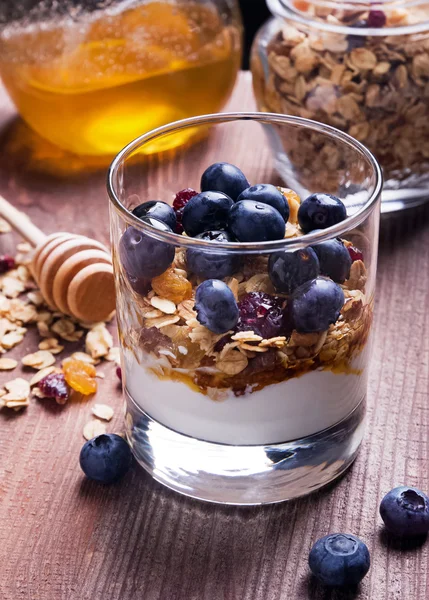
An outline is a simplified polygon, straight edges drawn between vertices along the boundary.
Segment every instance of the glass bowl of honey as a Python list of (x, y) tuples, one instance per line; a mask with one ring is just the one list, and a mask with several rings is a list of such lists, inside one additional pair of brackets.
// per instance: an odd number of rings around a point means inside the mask
[[(137, 136), (166, 123), (199, 114), (218, 112), (230, 96), (240, 65), (242, 30), (238, 6), (235, 1), (215, 0), (124, 0), (96, 2), (92, 0), (68, 0), (60, 3), (49, 0), (26, 0), (0, 12), (0, 77), (23, 119), (40, 135), (61, 148), (76, 154), (111, 157)], [(170, 139), (175, 146), (187, 140)]]

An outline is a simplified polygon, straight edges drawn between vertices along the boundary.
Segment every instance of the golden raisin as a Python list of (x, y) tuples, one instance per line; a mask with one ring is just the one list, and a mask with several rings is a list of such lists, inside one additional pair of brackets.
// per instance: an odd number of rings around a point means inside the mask
[(300, 198), (297, 193), (290, 189), (286, 188), (279, 188), (281, 192), (288, 202), (290, 211), (289, 222), (293, 224), (298, 224), (298, 212), (300, 205)]
[(94, 366), (83, 361), (69, 358), (64, 361), (62, 366), (66, 382), (72, 389), (86, 395), (94, 394), (97, 390), (96, 373)]
[(191, 297), (192, 293), (192, 285), (183, 275), (177, 272), (173, 268), (169, 268), (166, 272), (152, 280), (152, 287), (156, 294), (177, 304)]

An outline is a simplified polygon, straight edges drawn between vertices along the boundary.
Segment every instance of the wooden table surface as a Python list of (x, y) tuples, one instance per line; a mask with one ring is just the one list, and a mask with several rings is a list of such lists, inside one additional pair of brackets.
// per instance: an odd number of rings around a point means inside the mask
[[(78, 465), (83, 426), (90, 416), (90, 402), (61, 406), (34, 400), (25, 412), (0, 411), (0, 598), (4, 600), (132, 600), (286, 600), (358, 598), (372, 600), (420, 599), (429, 598), (429, 543), (417, 548), (396, 542), (384, 534), (377, 508), (382, 497), (392, 486), (406, 482), (429, 492), (428, 393), (429, 361), (429, 206), (382, 221), (374, 350), (371, 367), (367, 435), (356, 463), (341, 481), (305, 499), (266, 507), (241, 509), (216, 506), (186, 499), (160, 486), (137, 466), (121, 483), (106, 488), (84, 480)], [(80, 160), (66, 156), (31, 133), (15, 114), (4, 93), (0, 92), (0, 192), (28, 214), (47, 232), (69, 230), (108, 241), (108, 209), (105, 188), (105, 169), (84, 170)], [(307, 559), (310, 547), (319, 536), (339, 530), (356, 534), (366, 541), (372, 556), (372, 568), (358, 591), (342, 592), (324, 590), (309, 577)], [(115, 419), (108, 430), (119, 431), (121, 426), (121, 395), (116, 382), (113, 365), (106, 363), (96, 400), (116, 407)], [(249, 76), (242, 76), (229, 106), (237, 109), (253, 109)], [(19, 357), (35, 349), (36, 335), (27, 334), (24, 343), (9, 354)], [(0, 251), (13, 250), (16, 239), (10, 234), (0, 235)], [(0, 373), (1, 382), (12, 378), (10, 373)]]

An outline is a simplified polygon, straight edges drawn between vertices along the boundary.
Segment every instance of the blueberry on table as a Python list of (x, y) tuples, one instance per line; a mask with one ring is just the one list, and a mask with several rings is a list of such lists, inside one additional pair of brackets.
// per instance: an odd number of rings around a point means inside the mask
[(282, 216), (285, 222), (287, 222), (289, 218), (289, 205), (284, 195), (274, 186), (270, 184), (258, 184), (245, 189), (240, 195), (237, 200), (238, 202), (242, 200), (250, 200), (269, 205), (276, 209)]
[(219, 162), (213, 164), (206, 169), (203, 174), (201, 180), (201, 191), (215, 191), (222, 192), (226, 194), (235, 201), (244, 190), (249, 187), (249, 183), (242, 171), (237, 167), (231, 164), (224, 162)]
[(194, 237), (206, 231), (224, 229), (226, 224), (230, 208), (234, 205), (230, 197), (221, 192), (213, 191), (206, 191), (194, 196), (189, 200), (184, 208), (182, 216), (182, 224), (187, 236)]
[(338, 198), (330, 194), (316, 193), (311, 195), (302, 202), (298, 211), (298, 221), (301, 228), (305, 233), (318, 229), (325, 229), (345, 220), (347, 217), (347, 212), (344, 203)]
[(147, 201), (134, 208), (132, 212), (134, 215), (140, 219), (144, 217), (151, 217), (155, 218), (169, 226), (175, 232), (177, 221), (176, 214), (173, 208), (165, 202), (159, 201)]
[(86, 476), (90, 479), (101, 483), (108, 484), (118, 480), (124, 476), (129, 469), (132, 463), (132, 454), (129, 445), (121, 436), (114, 434), (104, 434), (96, 437), (85, 443), (80, 452), (80, 465)]
[(345, 300), (344, 293), (340, 286), (329, 279), (324, 277), (318, 277), (305, 283), (295, 290), (292, 296), (291, 305), (291, 315), (294, 327), (299, 333), (319, 333), (328, 329), (330, 325), (336, 322), (339, 316)]
[(188, 249), (186, 255), (187, 268), (198, 277), (211, 279), (213, 278), (222, 279), (231, 275), (239, 269), (241, 262), (239, 254), (228, 253), (228, 254), (221, 250), (216, 250), (216, 243), (230, 242), (235, 241), (228, 232), (219, 230), (220, 231), (207, 231), (196, 236), (196, 238), (213, 242), (213, 248), (204, 249)]
[(270, 256), (268, 266), (270, 279), (276, 290), (286, 294), (291, 294), (297, 288), (306, 282), (317, 277), (320, 273), (319, 259), (313, 249), (310, 247), (305, 249), (294, 251), (296, 252), (284, 251), (276, 252)]
[(284, 238), (285, 234), (285, 223), (283, 218), (279, 212), (270, 205), (248, 200), (244, 200), (234, 204), (229, 213), (228, 227), (236, 239), (242, 242), (255, 242), (279, 240)]
[(350, 534), (337, 533), (325, 536), (316, 541), (311, 550), (309, 556), (309, 567), (314, 576), (323, 584), (329, 586), (355, 586), (362, 580), (367, 573), (370, 567), (370, 556), (369, 551), (365, 543), (355, 536)]
[(352, 261), (350, 254), (348, 250), (340, 239), (331, 239), (312, 246), (313, 250), (317, 255), (320, 265), (320, 270), (321, 274), (331, 278), (335, 283), (342, 283), (349, 278)]
[(197, 313), (197, 319), (201, 324), (214, 333), (219, 334), (225, 333), (234, 328), (238, 321), (239, 313), (237, 303), (233, 293), (229, 287), (222, 281), (215, 279), (211, 279), (204, 282), (197, 287), (195, 299), (195, 309)]
[(393, 489), (385, 495), (380, 505), (380, 514), (388, 530), (395, 535), (402, 536), (415, 536), (426, 535), (429, 531), (429, 498), (421, 490), (411, 487), (401, 486)]
[[(138, 289), (139, 283), (143, 281), (142, 285), (142, 289), (145, 287), (144, 282), (161, 274), (170, 266), (174, 259), (175, 254), (175, 250), (172, 245), (153, 238), (150, 234), (139, 230), (133, 227), (128, 227), (121, 237), (119, 248), (119, 254), (122, 265), (128, 276), (133, 287)], [(150, 217), (143, 217), (141, 221), (160, 231), (167, 232), (172, 232), (170, 227), (157, 219)]]

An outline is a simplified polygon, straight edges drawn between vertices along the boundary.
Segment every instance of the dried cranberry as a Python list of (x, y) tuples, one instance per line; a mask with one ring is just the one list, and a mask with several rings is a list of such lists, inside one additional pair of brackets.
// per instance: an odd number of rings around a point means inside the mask
[(177, 219), (176, 232), (179, 234), (183, 233), (182, 218), (184, 208), (189, 200), (193, 197), (199, 193), (191, 188), (187, 188), (182, 190), (177, 193), (173, 202), (173, 209), (175, 210)]
[(121, 381), (122, 383), (122, 370), (120, 366), (117, 366), (116, 369), (116, 374), (120, 382)]
[(261, 292), (250, 292), (244, 296), (238, 304), (239, 310), (239, 321), (236, 327), (236, 331), (247, 331), (251, 330), (262, 337), (267, 339), (281, 335), (286, 333), (287, 327), (287, 322), (286, 313), (284, 307), (284, 299)]
[(379, 10), (371, 10), (369, 13), (367, 21), (367, 26), (370, 28), (381, 28), (385, 26), (386, 24), (387, 18), (386, 20), (386, 15), (383, 11)]
[(14, 259), (12, 256), (8, 255), (1, 255), (0, 258), (0, 274), (6, 273), (8, 271), (14, 268), (15, 268), (16, 264)]
[(38, 383), (38, 387), (46, 397), (50, 398), (54, 398), (59, 404), (63, 404), (69, 399), (70, 395), (70, 389), (66, 382), (65, 377), (63, 373), (51, 373), (44, 378)]
[(358, 260), (363, 261), (363, 255), (361, 251), (357, 248), (354, 246), (349, 246), (348, 249), (349, 254), (351, 258), (352, 262), (354, 262)]

